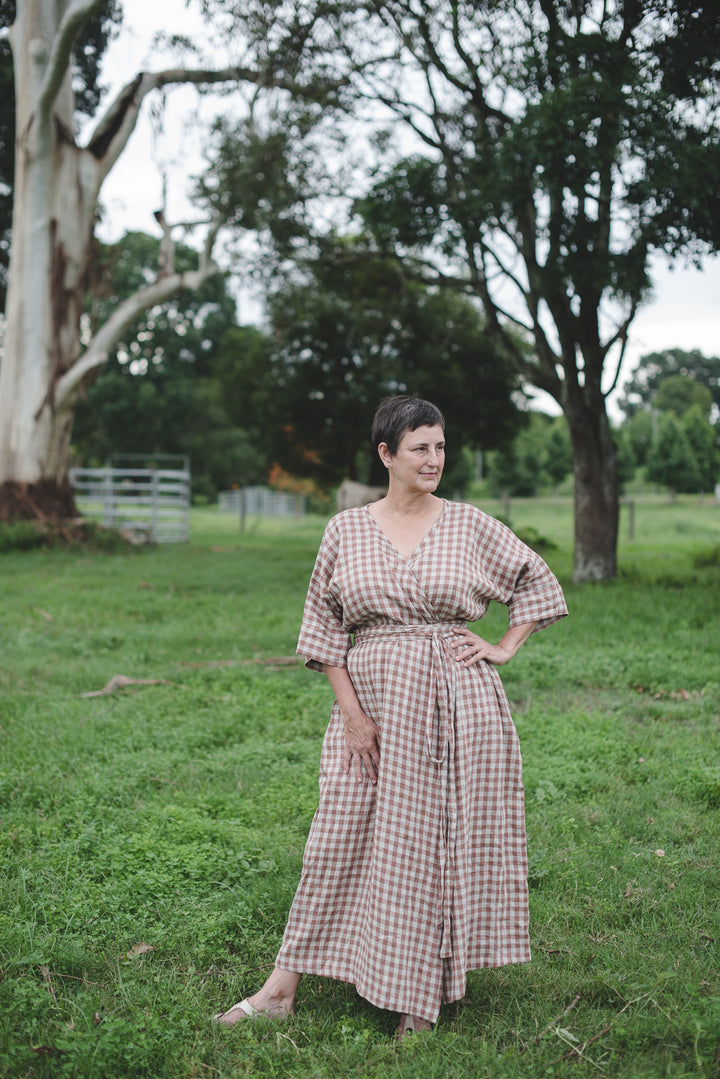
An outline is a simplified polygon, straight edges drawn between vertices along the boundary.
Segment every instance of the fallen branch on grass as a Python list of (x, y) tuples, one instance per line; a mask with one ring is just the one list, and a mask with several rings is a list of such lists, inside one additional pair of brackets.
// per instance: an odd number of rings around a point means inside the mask
[(123, 675), (116, 675), (100, 690), (86, 692), (78, 695), (83, 698), (90, 698), (111, 695), (119, 689), (125, 688), (132, 685), (173, 685), (174, 683), (165, 680), (157, 679), (137, 679), (129, 678)]
[[(241, 660), (221, 660), (190, 663), (183, 663), (184, 667), (196, 669), (200, 668), (245, 665), (260, 665), (268, 667), (278, 667), (295, 666), (300, 662), (297, 656), (288, 656), (257, 658)], [(118, 690), (137, 685), (176, 685), (176, 683), (167, 680), (157, 679), (137, 679), (129, 678), (123, 675), (116, 675), (100, 690), (86, 692), (78, 695), (83, 698), (90, 698), (110, 695)]]
[(577, 1005), (582, 998), (579, 993), (568, 1006), (543, 1029), (540, 1033), (535, 1036), (534, 1042), (537, 1043), (546, 1034), (558, 1024), (560, 1020), (567, 1016), (572, 1009)]
[(614, 1017), (608, 1025), (591, 1037), (576, 1046), (572, 1046), (563, 1055), (552, 1062), (553, 1065), (562, 1061), (567, 1061), (577, 1059), (585, 1059), (596, 1068), (600, 1066), (584, 1055), (585, 1051), (588, 1047), (606, 1034), (610, 1032), (617, 1021), (631, 1006), (649, 997), (649, 992), (627, 1002), (624, 1006)]

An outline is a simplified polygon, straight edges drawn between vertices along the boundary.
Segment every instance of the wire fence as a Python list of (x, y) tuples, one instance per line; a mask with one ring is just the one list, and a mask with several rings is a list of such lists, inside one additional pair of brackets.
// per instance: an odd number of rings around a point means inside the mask
[(257, 486), (219, 492), (218, 497), (218, 511), (222, 513), (233, 513), (243, 520), (246, 516), (269, 517), (301, 516), (305, 512), (306, 498), (302, 495), (276, 491), (269, 488)]

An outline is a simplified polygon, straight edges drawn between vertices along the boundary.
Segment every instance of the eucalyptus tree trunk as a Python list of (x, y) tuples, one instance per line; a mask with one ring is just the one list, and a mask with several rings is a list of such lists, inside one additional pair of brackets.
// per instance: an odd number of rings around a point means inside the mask
[[(21, 511), (35, 504), (42, 513), (72, 514), (73, 505), (67, 482), (67, 462), (72, 413), (57, 400), (57, 384), (78, 358), (84, 278), (94, 210), (101, 180), (99, 164), (76, 146), (74, 138), (74, 107), (69, 59), (73, 35), (66, 22), (64, 43), (59, 35), (62, 5), (52, 0), (24, 0), (9, 34), (14, 54), (17, 138), (11, 256), (6, 312), (7, 324), (0, 379), (0, 515), (30, 515)], [(85, 5), (87, 16), (102, 5)], [(67, 49), (64, 65), (57, 51)]]
[[(0, 517), (71, 516), (75, 511), (68, 480), (69, 447), (74, 405), (85, 381), (102, 366), (125, 329), (147, 308), (163, 302), (184, 288), (197, 288), (218, 268), (210, 256), (218, 225), (210, 222), (198, 270), (180, 273), (165, 261), (155, 281), (121, 304), (86, 348), (82, 347), (80, 329), (94, 219), (101, 185), (123, 150), (135, 126), (144, 98), (155, 88), (173, 83), (260, 82), (258, 72), (242, 68), (203, 70), (173, 69), (154, 73), (140, 72), (124, 87), (100, 117), (86, 146), (76, 142), (74, 97), (72, 86), (72, 48), (78, 33), (86, 21), (104, 7), (104, 0), (21, 0), (9, 36), (14, 58), (17, 132), (13, 217), (4, 349), (0, 366)], [(168, 241), (171, 228), (156, 214)]]

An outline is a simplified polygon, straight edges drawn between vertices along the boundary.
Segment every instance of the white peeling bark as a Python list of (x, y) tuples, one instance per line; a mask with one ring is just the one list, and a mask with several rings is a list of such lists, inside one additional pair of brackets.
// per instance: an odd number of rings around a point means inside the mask
[(102, 183), (127, 144), (147, 93), (164, 85), (184, 82), (261, 81), (261, 75), (248, 69), (232, 69), (141, 73), (123, 89), (100, 119), (86, 148), (76, 145), (71, 69), (72, 48), (78, 32), (90, 16), (102, 9), (104, 0), (21, 0), (10, 36), (15, 65), (17, 138), (12, 241), (6, 311), (6, 331), (0, 374), (0, 518), (7, 488), (35, 489), (34, 502), (40, 488), (67, 489), (68, 454), (73, 407), (85, 379), (106, 361), (110, 349), (130, 323), (150, 305), (162, 302), (183, 288), (196, 288), (218, 269), (210, 257), (217, 226), (211, 228), (198, 272), (177, 275), (168, 267), (155, 284), (138, 292), (117, 310), (84, 352), (80, 342), (80, 327), (95, 212)]
[(85, 19), (98, 7), (97, 1), (67, 5), (65, 17), (58, 18), (58, 5), (50, 0), (27, 0), (21, 5), (10, 36), (15, 59), (17, 136), (13, 234), (6, 313), (7, 324), (3, 360), (0, 370), (0, 481), (34, 483), (57, 473), (59, 444), (67, 441), (53, 409), (52, 393), (56, 378), (76, 360), (83, 276), (93, 208), (87, 201), (87, 168), (82, 178), (78, 166), (79, 151), (73, 140), (73, 97), (68, 70), (72, 40), (69, 25)]

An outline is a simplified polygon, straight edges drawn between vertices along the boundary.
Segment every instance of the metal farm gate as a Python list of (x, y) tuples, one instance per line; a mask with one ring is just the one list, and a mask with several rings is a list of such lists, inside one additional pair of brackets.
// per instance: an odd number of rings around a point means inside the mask
[[(158, 543), (188, 542), (189, 538), (190, 483), (191, 477), (188, 458), (170, 458), (166, 461), (181, 464), (180, 468), (156, 467), (163, 458), (152, 458), (153, 467), (131, 467), (131, 456), (110, 459), (125, 461), (125, 467), (118, 467), (112, 464), (104, 468), (75, 468), (70, 470), (70, 482), (78, 505), (84, 516), (98, 518), (105, 527), (122, 530), (143, 541)], [(148, 458), (142, 457), (141, 461), (148, 464)]]

